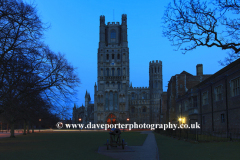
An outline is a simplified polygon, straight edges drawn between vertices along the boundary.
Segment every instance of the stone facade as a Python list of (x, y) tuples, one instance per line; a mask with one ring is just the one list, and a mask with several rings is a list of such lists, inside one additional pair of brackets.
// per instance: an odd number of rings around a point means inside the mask
[(203, 75), (203, 66), (202, 64), (198, 64), (196, 67), (196, 76), (193, 75), (185, 71), (184, 71), (181, 73), (171, 77), (171, 78), (168, 84), (167, 97), (167, 117), (168, 121), (173, 122), (174, 122), (178, 121), (179, 115), (178, 117), (180, 110), (179, 112), (179, 107), (176, 103), (177, 99), (186, 93), (187, 93), (189, 89), (190, 89), (201, 82), (205, 79), (211, 76), (209, 75)]
[[(159, 123), (163, 118), (163, 113), (161, 113), (163, 100), (162, 99), (163, 88), (162, 83), (162, 62), (157, 60), (149, 62), (149, 87), (131, 87), (129, 80), (130, 75), (129, 60), (129, 52), (127, 36), (127, 15), (123, 13), (121, 25), (119, 22), (114, 22), (105, 24), (105, 16), (100, 16), (100, 35), (99, 46), (97, 55), (98, 59), (97, 78), (97, 82), (94, 87), (94, 105), (89, 103), (90, 96), (86, 92), (85, 102), (84, 113), (82, 108), (73, 108), (73, 118), (76, 122), (81, 116), (84, 124), (92, 121), (95, 123), (131, 123), (135, 122), (140, 123)], [(91, 106), (94, 106), (93, 109), (87, 109)], [(93, 120), (89, 117), (94, 114)]]
[(240, 59), (239, 59), (227, 66), (191, 88), (184, 94), (177, 98), (176, 99), (176, 106), (177, 110), (176, 113), (176, 117), (181, 118), (185, 117), (187, 124), (197, 121), (201, 126), (201, 131), (234, 131), (240, 128), (240, 73)]

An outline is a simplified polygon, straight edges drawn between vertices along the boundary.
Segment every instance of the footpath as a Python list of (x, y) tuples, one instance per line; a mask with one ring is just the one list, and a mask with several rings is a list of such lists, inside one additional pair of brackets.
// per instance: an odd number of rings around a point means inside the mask
[(98, 153), (111, 157), (116, 159), (123, 160), (130, 160), (128, 159), (135, 160), (147, 160), (145, 159), (152, 160), (159, 160), (159, 156), (158, 149), (154, 134), (153, 135), (152, 131), (143, 131), (142, 134), (148, 134), (148, 135), (143, 145), (141, 146), (126, 146), (126, 151), (124, 151), (120, 149), (115, 151), (108, 150), (104, 149), (107, 147), (105, 146), (104, 146), (105, 148), (101, 147), (99, 147)]

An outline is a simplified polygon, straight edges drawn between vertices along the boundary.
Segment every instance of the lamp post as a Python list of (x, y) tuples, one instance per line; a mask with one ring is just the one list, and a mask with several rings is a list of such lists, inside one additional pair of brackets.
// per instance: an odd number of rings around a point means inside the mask
[[(129, 122), (129, 118), (126, 119), (127, 123)], [(124, 129), (123, 127), (123, 131), (124, 133)]]
[[(80, 117), (79, 120), (80, 124), (82, 120)], [(82, 128), (81, 127), (81, 129), (82, 129)]]
[(40, 125), (41, 119), (39, 119), (39, 133), (40, 131)]

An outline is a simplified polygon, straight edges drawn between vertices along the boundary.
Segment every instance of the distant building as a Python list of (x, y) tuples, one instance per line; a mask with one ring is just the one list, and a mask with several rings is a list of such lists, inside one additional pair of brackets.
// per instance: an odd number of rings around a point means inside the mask
[[(85, 100), (85, 106), (78, 108), (74, 105), (73, 112), (73, 120), (75, 123), (79, 122), (79, 118), (81, 118), (83, 123), (93, 122), (96, 123), (131, 123), (135, 122), (140, 123), (159, 123), (163, 121), (164, 114), (162, 111), (167, 109), (162, 107), (162, 97), (163, 92), (162, 81), (162, 62), (157, 60), (149, 62), (149, 87), (131, 87), (129, 80), (130, 75), (129, 68), (129, 52), (127, 36), (127, 15), (123, 13), (121, 25), (119, 22), (114, 22), (105, 24), (105, 16), (100, 16), (100, 36), (98, 52), (97, 85), (95, 82), (94, 91), (94, 104), (91, 105), (90, 96), (86, 91)], [(129, 122), (126, 120), (129, 119)]]
[(176, 118), (185, 118), (185, 123), (193, 123), (197, 121), (201, 126), (201, 131), (234, 131), (240, 128), (240, 58), (234, 62), (230, 64), (214, 74), (205, 79), (196, 85), (188, 89), (188, 91), (180, 96), (176, 97)]
[[(179, 106), (176, 105), (176, 100), (183, 95), (190, 89), (204, 80), (209, 77), (211, 76), (209, 75), (204, 75), (203, 72), (203, 66), (202, 64), (198, 64), (196, 67), (196, 76), (193, 75), (185, 71), (184, 71), (181, 73), (171, 77), (171, 78), (168, 84), (167, 95), (167, 117), (168, 121), (173, 122), (174, 122), (178, 121), (179, 111)], [(195, 100), (194, 98), (193, 101)]]

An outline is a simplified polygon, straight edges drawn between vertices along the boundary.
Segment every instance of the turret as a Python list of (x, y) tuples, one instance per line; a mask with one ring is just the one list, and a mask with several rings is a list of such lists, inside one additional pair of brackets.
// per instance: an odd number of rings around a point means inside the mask
[(155, 62), (153, 61), (149, 63), (149, 85), (150, 89), (157, 90), (155, 89), (160, 90), (162, 91), (163, 90), (162, 83), (162, 61), (155, 60), (157, 61)]
[(128, 46), (127, 37), (127, 15), (126, 14), (122, 14), (122, 25), (121, 23), (122, 27), (121, 26), (122, 31), (121, 29), (122, 35), (121, 39), (122, 43), (122, 46), (126, 46), (127, 47)]
[(97, 92), (97, 86), (95, 81), (94, 92), (95, 95)]

